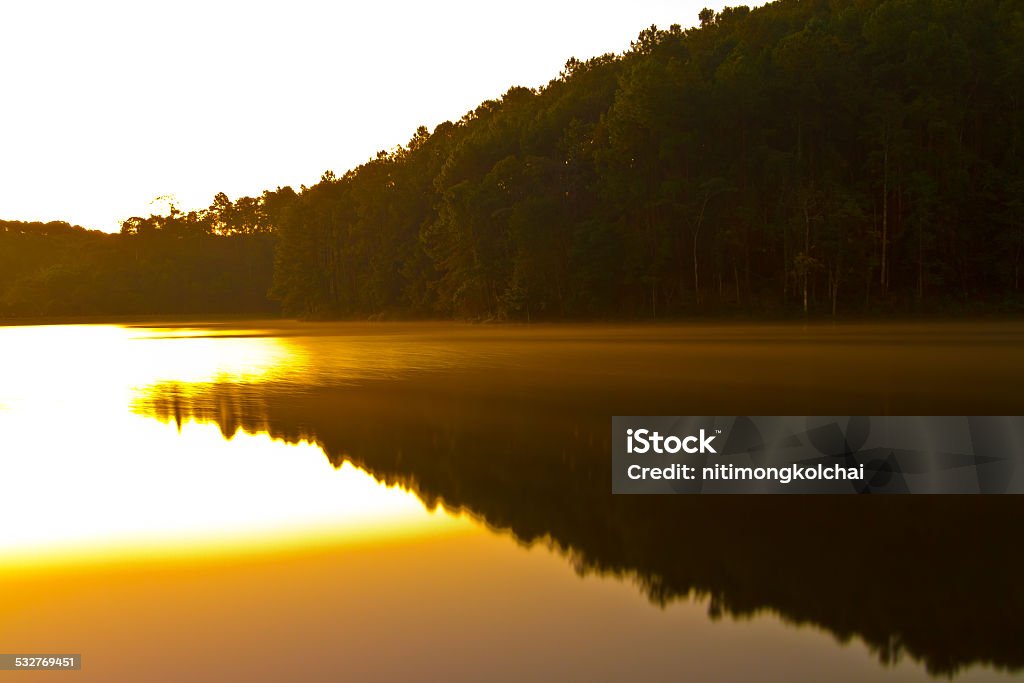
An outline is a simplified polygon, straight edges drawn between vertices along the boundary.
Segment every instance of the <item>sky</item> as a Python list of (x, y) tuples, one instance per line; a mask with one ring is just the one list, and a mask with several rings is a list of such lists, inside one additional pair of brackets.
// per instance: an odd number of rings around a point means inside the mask
[(417, 127), (457, 119), (484, 100), (498, 97), (514, 85), (537, 87), (556, 77), (567, 59), (624, 51), (644, 26), (695, 25), (700, 8), (720, 9), (728, 3), (712, 0), (636, 0), (608, 3), (574, 0), (521, 0), (515, 3), (486, 3), (460, 0), (351, 2), (252, 2), (59, 1), (0, 3), (0, 220), (60, 220), (113, 232), (125, 217), (166, 212), (168, 195), (184, 210), (207, 207), (218, 191), (235, 198), (286, 185), (313, 185), (327, 169), (340, 174), (384, 150), (408, 142)]

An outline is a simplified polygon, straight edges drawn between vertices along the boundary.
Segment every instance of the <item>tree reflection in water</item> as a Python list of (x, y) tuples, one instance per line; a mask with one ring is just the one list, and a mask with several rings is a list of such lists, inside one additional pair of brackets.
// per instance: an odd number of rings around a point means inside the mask
[(135, 408), (166, 421), (216, 421), (227, 438), (238, 430), (265, 431), (284, 440), (315, 439), (337, 467), (348, 460), (384, 482), (406, 486), (429, 504), (467, 512), (494, 529), (508, 530), (522, 543), (548, 542), (562, 551), (581, 574), (598, 573), (636, 582), (648, 599), (659, 605), (692, 597), (707, 597), (710, 617), (744, 617), (768, 610), (790, 623), (824, 628), (842, 642), (861, 637), (884, 664), (906, 655), (923, 663), (931, 674), (950, 674), (975, 663), (1016, 670), (1024, 665), (1024, 589), (1018, 577), (1024, 554), (1015, 538), (1023, 505), (1016, 496), (773, 497), (769, 496), (614, 496), (610, 494), (610, 416), (628, 405), (632, 414), (685, 413), (702, 400), (678, 394), (678, 389), (626, 386), (612, 393), (559, 384), (541, 392), (527, 379), (424, 376), (401, 381), (371, 380), (356, 385), (299, 387), (280, 384), (215, 384), (198, 387), (170, 383), (151, 387)]

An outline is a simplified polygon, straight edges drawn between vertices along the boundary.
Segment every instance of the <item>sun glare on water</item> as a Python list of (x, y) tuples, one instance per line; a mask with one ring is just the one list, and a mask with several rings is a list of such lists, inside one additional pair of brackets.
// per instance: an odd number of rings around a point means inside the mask
[(385, 486), (351, 464), (335, 469), (315, 443), (288, 444), (265, 435), (240, 432), (226, 441), (216, 425), (186, 421), (180, 428), (131, 412), (131, 404), (147, 388), (166, 381), (191, 386), (214, 382), (259, 382), (287, 373), (291, 363), (303, 363), (301, 353), (282, 340), (254, 335), (222, 337), (105, 326), (0, 327), (0, 475), (5, 491), (0, 500), (0, 566), (92, 558), (161, 556), (230, 551), (320, 541), (376, 540), (412, 534), (448, 532), (469, 524), (441, 510), (430, 512), (412, 493)]

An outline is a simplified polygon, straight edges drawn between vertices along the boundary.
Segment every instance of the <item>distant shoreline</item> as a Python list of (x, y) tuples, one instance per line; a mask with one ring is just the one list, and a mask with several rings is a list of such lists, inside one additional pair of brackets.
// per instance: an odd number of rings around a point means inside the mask
[(155, 326), (225, 323), (307, 324), (311, 325), (346, 324), (375, 326), (428, 324), (479, 327), (509, 327), (513, 328), (594, 326), (601, 325), (643, 328), (685, 325), (774, 325), (793, 326), (806, 325), (818, 327), (873, 324), (961, 324), (1007, 322), (1024, 322), (1024, 310), (1015, 312), (985, 311), (963, 314), (941, 313), (862, 315), (850, 315), (833, 318), (828, 316), (770, 316), (710, 315), (653, 319), (649, 318), (599, 318), (525, 321), (511, 320), (469, 320), (465, 319), (401, 317), (389, 318), (298, 318), (290, 316), (277, 316), (241, 314), (167, 314), (0, 317), (0, 327), (67, 325), (108, 325)]

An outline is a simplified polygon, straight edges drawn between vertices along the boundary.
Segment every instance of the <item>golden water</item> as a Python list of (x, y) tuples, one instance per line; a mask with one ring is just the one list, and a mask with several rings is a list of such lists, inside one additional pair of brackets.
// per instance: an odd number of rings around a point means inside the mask
[[(752, 504), (763, 514), (789, 515), (775, 503), (613, 500), (605, 480), (611, 414), (1020, 414), (1024, 327), (1005, 324), (869, 326), (478, 327), (457, 325), (347, 325), (250, 321), (225, 323), (0, 327), (0, 641), (3, 652), (81, 652), (84, 670), (32, 675), (45, 680), (592, 680), (804, 680), (906, 680), (953, 672), (967, 681), (1019, 675), (1019, 651), (966, 645), (946, 664), (927, 623), (918, 626), (899, 604), (842, 627), (858, 600), (839, 597), (820, 614), (790, 594), (803, 589), (773, 572), (805, 557), (763, 557), (764, 567), (710, 566), (708, 542), (634, 537), (679, 531), (664, 519), (683, 516), (714, 531), (733, 532)], [(1015, 530), (1021, 507), (998, 503), (997, 522)], [(876, 620), (894, 633), (913, 627), (906, 647), (871, 630)], [(760, 579), (743, 593), (727, 579), (745, 571)], [(987, 601), (962, 597), (999, 625), (1008, 615), (985, 612)], [(981, 549), (1003, 562), (1007, 551), (994, 541)], [(943, 511), (922, 510), (921, 524), (945, 519)], [(951, 632), (968, 619), (950, 608)], [(897, 560), (910, 576), (919, 569), (910, 557)], [(871, 550), (849, 548), (850, 563)]]

